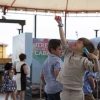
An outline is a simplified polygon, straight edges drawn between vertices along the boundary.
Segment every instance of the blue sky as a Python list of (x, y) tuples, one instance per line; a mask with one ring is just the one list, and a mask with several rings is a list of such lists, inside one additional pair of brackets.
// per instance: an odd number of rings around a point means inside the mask
[[(94, 29), (100, 29), (100, 17), (67, 17), (67, 34), (66, 32), (67, 39), (77, 39), (77, 38), (81, 37), (85, 37), (91, 39), (91, 38), (95, 38), (95, 33)], [(37, 38), (59, 38), (59, 33), (57, 24), (55, 20), (54, 21), (54, 16), (42, 16), (38, 15), (37, 18)], [(12, 54), (12, 40), (13, 36), (19, 35), (18, 34), (18, 30), (16, 29), (21, 28), (21, 26), (17, 24), (10, 24), (0, 23), (0, 43), (4, 43), (8, 44), (7, 51), (7, 55)], [(33, 35), (34, 38), (34, 15), (17, 14), (12, 14), (8, 13), (5, 17), (8, 19), (21, 19), (26, 20), (26, 25), (24, 27), (24, 32), (31, 32)], [(100, 37), (100, 30), (98, 33), (98, 37)], [(76, 35), (76, 30), (78, 34), (78, 37)], [(0, 16), (1, 18), (2, 14), (1, 12)], [(64, 19), (63, 17), (63, 21), (64, 23)]]

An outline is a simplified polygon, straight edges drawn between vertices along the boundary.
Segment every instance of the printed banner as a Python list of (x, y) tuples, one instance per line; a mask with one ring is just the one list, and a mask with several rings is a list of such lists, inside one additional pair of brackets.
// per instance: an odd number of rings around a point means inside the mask
[[(48, 50), (48, 45), (49, 39), (39, 39), (33, 38), (33, 45), (32, 60), (32, 89), (33, 87), (32, 91), (33, 95), (38, 94), (39, 94), (40, 90), (40, 82), (41, 84), (40, 75), (43, 64), (47, 57), (49, 53)], [(72, 46), (74, 42), (73, 41), (75, 40), (68, 40), (71, 42), (69, 43), (71, 47)], [(60, 58), (63, 60), (64, 58), (65, 57)]]

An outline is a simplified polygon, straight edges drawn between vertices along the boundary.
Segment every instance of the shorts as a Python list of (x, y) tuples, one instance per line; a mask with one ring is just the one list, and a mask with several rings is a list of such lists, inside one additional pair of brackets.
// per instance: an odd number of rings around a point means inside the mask
[(79, 90), (81, 91), (75, 90), (62, 90), (61, 95), (60, 93), (61, 100), (84, 100), (84, 95), (83, 91)]
[(84, 96), (85, 100), (95, 100), (95, 99), (92, 94), (87, 94)]

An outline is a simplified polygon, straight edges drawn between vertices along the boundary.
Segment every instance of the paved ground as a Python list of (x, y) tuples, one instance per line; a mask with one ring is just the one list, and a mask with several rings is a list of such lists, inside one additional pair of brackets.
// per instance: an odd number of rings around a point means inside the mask
[[(5, 94), (1, 94), (0, 92), (0, 100), (5, 100)], [(33, 97), (32, 100), (45, 100), (38, 97)], [(11, 98), (10, 96), (8, 100), (11, 100)], [(100, 100), (99, 98), (98, 100)], [(97, 99), (96, 98), (96, 100), (97, 100)]]
[[(5, 100), (5, 94), (0, 93), (0, 100)], [(39, 99), (39, 97), (33, 97), (32, 100), (42, 100), (44, 99)], [(11, 100), (11, 98), (10, 96), (8, 100)]]

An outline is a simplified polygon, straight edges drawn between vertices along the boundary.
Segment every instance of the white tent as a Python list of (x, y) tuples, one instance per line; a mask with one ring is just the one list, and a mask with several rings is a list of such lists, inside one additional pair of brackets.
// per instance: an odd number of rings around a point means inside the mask
[(29, 11), (29, 10), (32, 11), (36, 10), (39, 11), (45, 11), (43, 12), (50, 11), (59, 11), (74, 12), (83, 12), (81, 11), (88, 12), (96, 12), (98, 11), (99, 13), (100, 9), (100, 0), (0, 0), (0, 6), (3, 7), (4, 7), (4, 6), (9, 8), (10, 9), (16, 10), (21, 9)]

